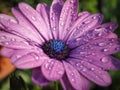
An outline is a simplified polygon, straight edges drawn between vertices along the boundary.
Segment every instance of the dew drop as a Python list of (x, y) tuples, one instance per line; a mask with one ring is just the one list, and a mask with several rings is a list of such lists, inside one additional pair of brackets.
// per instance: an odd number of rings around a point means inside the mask
[(86, 54), (86, 53), (81, 51), (80, 53), (81, 55)]
[(78, 35), (77, 34), (76, 31), (73, 35), (74, 36)]
[(79, 63), (76, 63), (76, 66), (79, 67)]
[(105, 48), (104, 50), (103, 48), (103, 52), (107, 52), (109, 50)]
[(32, 18), (31, 16), (32, 20), (36, 21), (36, 19), (33, 15)]
[(108, 63), (108, 58), (107, 57), (103, 57), (102, 59), (101, 57), (101, 61), (104, 63)]
[(91, 53), (91, 55), (95, 55), (95, 53)]
[(17, 21), (13, 19), (10, 19), (10, 22), (15, 23), (17, 23)]
[(53, 68), (49, 67), (48, 69), (51, 70)]
[(14, 38), (12, 38), (11, 41), (16, 41), (16, 39)]
[(69, 1), (72, 3), (74, 3), (74, 0)]
[(21, 57), (20, 55), (16, 55), (16, 57), (17, 59)]
[(109, 27), (112, 31), (113, 27), (112, 26)]
[(88, 20), (83, 23), (86, 24), (90, 23), (90, 21)]
[(118, 50), (116, 51), (120, 50), (120, 47), (116, 47), (115, 50)]
[(93, 71), (96, 69), (92, 68), (90, 69)]
[(62, 71), (58, 71), (58, 74), (63, 75), (64, 72)]
[(49, 65), (47, 62), (45, 65), (46, 70), (47, 68), (48, 70)]
[(34, 57), (36, 58), (34, 59), (39, 60), (39, 57), (37, 56)]
[(98, 33), (99, 38), (101, 35), (102, 37), (102, 33)]
[(0, 14), (0, 19), (3, 19), (4, 17), (5, 16), (1, 16)]
[(98, 76), (94, 76), (97, 78), (98, 78)]
[(112, 38), (111, 37), (110, 41), (113, 42), (116, 40)]
[(52, 19), (54, 22), (55, 18), (56, 17), (51, 17), (51, 21)]
[(52, 64), (54, 64), (53, 60), (51, 63)]
[(71, 75), (74, 76), (73, 72)]
[(74, 82), (76, 80), (72, 78), (71, 81)]
[(110, 47), (114, 44), (111, 43), (109, 43), (109, 47)]
[(68, 7), (65, 9), (68, 10), (70, 8)]
[(26, 6), (25, 8), (28, 9), (30, 7)]
[(62, 26), (65, 24), (62, 22), (59, 24)]
[(95, 19), (98, 17), (96, 16), (91, 17), (94, 19)]
[(105, 44), (101, 42), (102, 43), (97, 44), (100, 46), (104, 46)]
[(83, 66), (81, 65), (78, 67), (83, 68)]
[(10, 43), (6, 42), (5, 41), (5, 45), (8, 45)]
[(81, 39), (81, 38), (77, 38), (76, 41), (82, 40)]
[(50, 61), (52, 60), (48, 60), (48, 63), (52, 62)]
[(84, 67), (82, 71), (84, 71), (84, 72), (88, 70), (85, 68)]
[(52, 30), (56, 31), (56, 27), (53, 27)]
[(70, 28), (65, 29), (68, 31), (70, 31)]
[(1, 36), (0, 38), (2, 39), (6, 39), (6, 36)]

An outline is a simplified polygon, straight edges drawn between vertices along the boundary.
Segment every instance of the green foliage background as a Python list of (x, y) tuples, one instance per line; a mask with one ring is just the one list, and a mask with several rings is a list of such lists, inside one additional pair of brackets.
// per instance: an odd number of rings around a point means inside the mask
[[(31, 70), (16, 70), (14, 73), (14, 75), (12, 74), (6, 78), (2, 81), (0, 83), (0, 90), (59, 90), (63, 90), (59, 82), (53, 82), (48, 85), (48, 86), (41, 88), (43, 87), (36, 86), (36, 85), (32, 83), (31, 78)], [(103, 13), (104, 17), (104, 22), (107, 22), (111, 21), (116, 22), (120, 25), (120, 0), (80, 0), (80, 4), (79, 7), (80, 7), (79, 11), (90, 11), (92, 13), (99, 13), (97, 12)], [(10, 12), (11, 7), (15, 6), (20, 2), (26, 2), (33, 6), (34, 8), (37, 4), (38, 3), (43, 2), (48, 4), (49, 5), (51, 4), (52, 0), (0, 0), (0, 13), (4, 13), (7, 14), (12, 15), (11, 10)], [(110, 75), (111, 75), (113, 81), (111, 85), (108, 87), (102, 87), (98, 86), (95, 84), (91, 84), (91, 90), (120, 90), (120, 71), (110, 71)], [(120, 27), (117, 28), (116, 32), (120, 37)], [(120, 58), (120, 54), (118, 52), (115, 56), (118, 58)], [(22, 80), (19, 78), (20, 76), (22, 79)], [(16, 84), (17, 83), (19, 84)], [(17, 86), (17, 89), (16, 88)]]

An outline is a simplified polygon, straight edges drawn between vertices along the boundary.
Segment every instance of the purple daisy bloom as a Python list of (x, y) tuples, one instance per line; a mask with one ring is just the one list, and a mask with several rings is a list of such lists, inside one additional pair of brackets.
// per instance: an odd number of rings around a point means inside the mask
[(113, 31), (117, 28), (117, 24), (112, 22), (108, 23), (102, 24), (103, 16), (100, 14), (92, 14), (86, 11), (78, 13), (78, 0), (67, 0), (64, 2), (61, 0), (53, 0), (52, 4), (50, 8), (45, 4), (38, 4), (35, 11), (32, 7), (25, 3), (19, 3), (18, 7), (12, 8), (12, 12), (15, 18), (4, 14), (0, 14), (0, 45), (4, 46), (1, 52), (3, 55), (10, 58), (12, 63), (18, 68), (23, 69), (33, 68), (32, 78), (33, 82), (40, 86), (44, 86), (48, 84), (52, 81), (60, 80), (64, 90), (89, 90), (90, 86), (90, 81), (91, 81), (101, 86), (107, 86), (111, 84), (111, 78), (106, 70), (115, 70), (120, 69), (120, 61), (116, 58), (110, 55), (116, 53), (120, 51), (120, 42), (116, 35)]

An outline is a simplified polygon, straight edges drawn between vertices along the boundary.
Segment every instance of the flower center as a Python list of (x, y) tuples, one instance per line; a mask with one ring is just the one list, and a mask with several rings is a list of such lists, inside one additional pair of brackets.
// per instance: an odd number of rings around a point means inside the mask
[(64, 59), (68, 58), (70, 52), (70, 48), (67, 46), (69, 45), (67, 45), (63, 42), (59, 40), (48, 40), (50, 41), (45, 42), (42, 47), (43, 50), (50, 58), (54, 58), (58, 60), (66, 60)]

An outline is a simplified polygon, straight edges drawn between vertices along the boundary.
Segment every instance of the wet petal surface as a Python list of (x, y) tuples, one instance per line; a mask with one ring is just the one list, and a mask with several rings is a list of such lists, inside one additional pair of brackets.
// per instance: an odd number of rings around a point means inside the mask
[(22, 38), (14, 35), (14, 34), (9, 33), (2, 31), (0, 31), (0, 45), (4, 45), (3, 46), (15, 49), (29, 49), (33, 47), (30, 45), (29, 44), (26, 40), (25, 42), (25, 39)]
[(38, 32), (42, 37), (43, 39), (48, 40), (52, 38), (51, 33), (52, 32), (48, 29), (46, 24), (44, 20), (37, 11), (32, 8), (32, 7), (25, 3), (20, 3), (19, 6), (20, 11), (24, 14), (27, 19), (31, 22)]
[(51, 81), (55, 81), (61, 79), (61, 77), (62, 77), (64, 73), (64, 69), (63, 65), (60, 61), (52, 59), (47, 58), (49, 59), (45, 60), (45, 62), (42, 66), (41, 68), (42, 72), (46, 79), (50, 80)]
[(101, 86), (107, 86), (111, 84), (111, 79), (108, 73), (100, 68), (88, 62), (79, 60), (80, 59), (69, 59), (69, 61), (81, 74), (90, 80), (97, 84)]
[[(67, 41), (67, 42), (71, 48), (73, 48), (81, 45), (95, 40), (103, 37), (107, 37), (105, 36), (108, 35), (112, 32), (117, 28), (117, 24), (115, 23), (107, 23), (102, 25), (95, 27), (97, 28), (91, 29), (89, 30), (78, 37), (77, 38), (72, 37), (74, 38)], [(76, 37), (78, 35), (74, 36)]]
[(77, 17), (78, 9), (78, 0), (67, 0), (64, 5), (61, 12), (59, 23), (59, 39), (63, 39), (66, 35), (70, 29), (70, 28)]
[(76, 68), (73, 67), (73, 66), (66, 62), (63, 62), (66, 72), (66, 74), (68, 78), (68, 79), (71, 84), (75, 89), (76, 90), (88, 90), (90, 85), (89, 81), (87, 80), (82, 76), (80, 74), (76, 69)]
[(40, 66), (41, 66), (47, 57), (43, 52), (42, 50), (38, 49), (37, 50), (39, 51), (33, 50), (16, 50), (16, 51), (13, 55), (12, 57), (11, 55), (11, 62), (18, 68), (24, 69), (33, 68)]
[(63, 1), (61, 0), (53, 0), (52, 4), (50, 8), (50, 20), (52, 33), (54, 37), (54, 39), (58, 39), (59, 26), (59, 22), (61, 10), (63, 6)]

